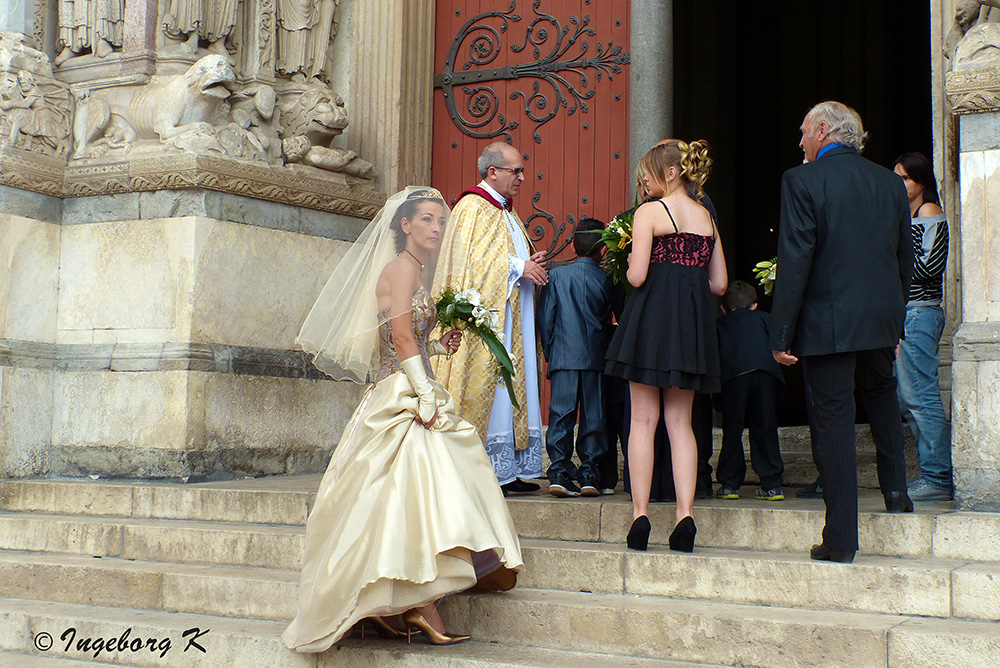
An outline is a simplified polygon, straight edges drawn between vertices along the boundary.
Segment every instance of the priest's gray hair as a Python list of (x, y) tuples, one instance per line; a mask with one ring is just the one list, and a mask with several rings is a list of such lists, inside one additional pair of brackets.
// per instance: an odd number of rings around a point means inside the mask
[(488, 174), (488, 170), (491, 166), (496, 167), (505, 167), (506, 159), (504, 148), (507, 144), (496, 142), (487, 146), (483, 151), (478, 160), (477, 165), (481, 178), (485, 179)]
[(829, 127), (829, 138), (833, 141), (853, 147), (859, 152), (863, 151), (868, 134), (864, 130), (860, 115), (852, 108), (842, 103), (834, 101), (826, 101), (813, 106), (807, 115), (812, 127), (821, 122), (825, 121)]

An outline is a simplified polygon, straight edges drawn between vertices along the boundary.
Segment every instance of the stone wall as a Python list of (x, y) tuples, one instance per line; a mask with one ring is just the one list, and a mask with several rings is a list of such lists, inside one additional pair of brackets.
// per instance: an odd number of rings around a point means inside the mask
[[(299, 327), (338, 259), (368, 221), (281, 205), (204, 191), (171, 192), (174, 208), (204, 209), (198, 215), (159, 217), (168, 200), (165, 192), (143, 209), (149, 217), (117, 219), (115, 214), (131, 213), (126, 196), (106, 196), (69, 201), (58, 223), (5, 213), (0, 215), (0, 295), (0, 473), (16, 477), (44, 474), (179, 477), (220, 472), (259, 474), (321, 471), (360, 395), (360, 387), (325, 380), (293, 343)], [(205, 209), (213, 209), (220, 218), (207, 216)], [(35, 195), (42, 209), (50, 203)]]

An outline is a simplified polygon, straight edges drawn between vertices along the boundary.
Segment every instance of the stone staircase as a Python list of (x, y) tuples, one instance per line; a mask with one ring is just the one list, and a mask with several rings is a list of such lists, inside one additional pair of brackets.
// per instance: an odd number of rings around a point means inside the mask
[[(306, 668), (392, 666), (407, 668), (475, 666), (575, 668), (753, 666), (757, 667), (968, 668), (1000, 665), (1000, 514), (952, 512), (949, 504), (922, 504), (914, 514), (885, 515), (878, 493), (863, 489), (860, 504), (861, 552), (853, 565), (811, 562), (806, 551), (818, 538), (823, 521), (822, 502), (791, 499), (783, 502), (705, 500), (696, 502), (697, 549), (689, 556), (663, 548), (672, 525), (673, 504), (653, 505), (651, 547), (648, 553), (626, 552), (623, 543), (632, 512), (626, 495), (563, 501), (541, 494), (507, 500), (522, 539), (525, 568), (517, 588), (509, 593), (455, 595), (441, 605), (448, 629), (472, 634), (474, 641), (443, 649), (416, 642), (350, 638), (322, 655), (299, 655), (285, 649), (279, 635), (294, 614), (305, 523), (319, 475), (190, 484), (52, 480), (4, 481), (0, 491), (0, 666), (78, 668), (114, 665), (150, 668), (229, 667)], [(120, 652), (92, 642), (98, 637), (128, 647)]]

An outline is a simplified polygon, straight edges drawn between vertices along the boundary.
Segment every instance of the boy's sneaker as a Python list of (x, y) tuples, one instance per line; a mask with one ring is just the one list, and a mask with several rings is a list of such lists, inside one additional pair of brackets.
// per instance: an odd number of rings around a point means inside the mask
[(550, 483), (549, 489), (549, 493), (556, 497), (563, 498), (575, 497), (580, 496), (581, 492), (574, 482), (566, 476), (560, 476)]
[(736, 500), (740, 498), (739, 491), (738, 489), (730, 487), (726, 485), (722, 485), (716, 493), (716, 498), (728, 500)]
[(785, 499), (781, 488), (780, 486), (772, 489), (765, 489), (761, 487), (757, 488), (755, 495), (756, 499), (772, 501), (780, 501)]
[(595, 497), (600, 495), (600, 490), (596, 482), (586, 481), (581, 481), (580, 484), (581, 496)]

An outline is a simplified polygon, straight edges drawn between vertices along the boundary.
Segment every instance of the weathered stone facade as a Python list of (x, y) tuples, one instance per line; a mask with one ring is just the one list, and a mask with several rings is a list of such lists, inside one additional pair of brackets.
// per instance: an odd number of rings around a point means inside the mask
[[(224, 472), (262, 474), (321, 470), (359, 396), (360, 388), (323, 379), (293, 343), (298, 327), (337, 260), (384, 202), (376, 167), (346, 147), (347, 108), (330, 84), (346, 85), (345, 48), (333, 49), (338, 18), (351, 4), (192, 0), (62, 0), (54, 13), (38, 2), (16, 32), (0, 33), (0, 259), (0, 442), (0, 476), (22, 477), (45, 474), (180, 477)], [(308, 20), (295, 30), (312, 51), (283, 53), (279, 32), (291, 25), (284, 19), (302, 9)]]

